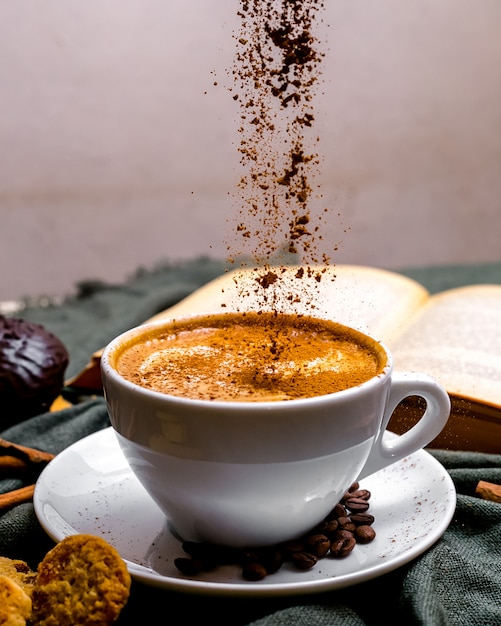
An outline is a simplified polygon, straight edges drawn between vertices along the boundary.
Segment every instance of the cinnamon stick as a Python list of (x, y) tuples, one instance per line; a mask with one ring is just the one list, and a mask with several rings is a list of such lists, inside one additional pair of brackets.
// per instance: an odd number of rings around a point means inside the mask
[[(39, 473), (45, 466), (49, 462), (54, 458), (54, 454), (46, 452), (33, 448), (14, 443), (4, 439), (0, 438), (0, 472), (5, 473), (11, 473), (15, 475), (23, 474), (27, 471), (36, 469), (36, 473)], [(0, 511), (4, 511), (14, 507), (19, 504), (31, 502), (36, 484), (29, 485), (0, 495)]]
[(24, 460), (14, 456), (8, 455), (0, 455), (0, 475), (5, 476), (6, 474), (10, 475), (12, 474), (17, 475), (21, 474), (25, 472), (29, 469), (29, 465)]
[(14, 443), (1, 438), (0, 439), (0, 456), (12, 456), (25, 461), (31, 464), (36, 464), (40, 463), (45, 464), (54, 458), (55, 455), (44, 451)]
[(5, 511), (18, 505), (23, 503), (30, 502), (33, 497), (35, 487), (35, 483), (9, 492), (4, 494), (0, 494), (0, 511)]
[(475, 492), (480, 498), (491, 501), (496, 502), (501, 502), (501, 485), (496, 484), (483, 481), (479, 481), (476, 488)]

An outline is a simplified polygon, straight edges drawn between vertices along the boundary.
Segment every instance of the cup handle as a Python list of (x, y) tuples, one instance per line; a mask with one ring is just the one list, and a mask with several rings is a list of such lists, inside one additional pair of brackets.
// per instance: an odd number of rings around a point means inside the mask
[[(436, 380), (425, 374), (405, 372), (394, 372), (392, 376), (392, 382), (379, 432), (375, 440), (367, 461), (357, 479), (362, 479), (375, 472), (426, 446), (442, 431), (449, 417), (451, 406), (450, 398), (444, 388), (440, 386)], [(415, 425), (402, 435), (391, 439), (385, 436), (386, 427), (395, 409), (400, 402), (410, 396), (420, 396), (426, 401), (426, 409), (423, 415)]]

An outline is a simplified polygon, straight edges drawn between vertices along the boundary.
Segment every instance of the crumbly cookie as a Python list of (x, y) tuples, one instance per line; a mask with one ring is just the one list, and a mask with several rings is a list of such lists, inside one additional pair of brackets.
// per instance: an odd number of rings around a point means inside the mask
[(125, 564), (116, 550), (101, 537), (85, 534), (77, 534), (64, 539), (48, 552), (38, 567), (38, 574), (33, 593), (33, 606), (32, 621), (35, 626), (107, 626), (115, 621), (129, 597), (131, 579)]
[(0, 556), (0, 575), (6, 576), (18, 584), (24, 591), (27, 595), (31, 597), (35, 580), (37, 575), (24, 560), (12, 559), (4, 556)]
[(0, 626), (26, 626), (26, 620), (30, 617), (32, 606), (31, 598), (26, 594), (22, 587), (13, 580), (7, 576), (0, 574)]

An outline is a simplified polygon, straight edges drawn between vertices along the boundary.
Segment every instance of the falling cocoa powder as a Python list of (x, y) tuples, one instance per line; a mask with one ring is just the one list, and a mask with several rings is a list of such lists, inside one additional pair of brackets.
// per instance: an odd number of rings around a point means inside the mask
[[(234, 62), (229, 71), (232, 81), (231, 90), (239, 112), (237, 142), (241, 171), (235, 190), (234, 232), (228, 250), (229, 260), (246, 259), (255, 264), (255, 284), (252, 290), (257, 309), (281, 312), (293, 305), (313, 313), (318, 305), (307, 284), (320, 282), (330, 261), (329, 254), (318, 252), (331, 211), (323, 206), (323, 197), (319, 185), (314, 183), (322, 162), (319, 152), (319, 135), (316, 127), (315, 99), (322, 88), (322, 39), (319, 35), (323, 22), (324, 0), (239, 0), (238, 9), (239, 27), (234, 31), (235, 51)], [(282, 339), (275, 338), (270, 324), (267, 358), (272, 362), (284, 348)], [(283, 280), (284, 264), (291, 261), (291, 257), (302, 264), (292, 285)], [(248, 284), (237, 285), (242, 303), (251, 295)]]
[(243, 172), (237, 186), (236, 231), (241, 237), (240, 249), (234, 241), (229, 247), (230, 256), (250, 256), (265, 271), (258, 283), (263, 288), (269, 287), (269, 280), (265, 278), (270, 259), (276, 259), (282, 251), (300, 256), (306, 265), (329, 264), (328, 255), (317, 255), (317, 245), (322, 237), (322, 221), (326, 219), (326, 210), (313, 218), (310, 204), (314, 195), (322, 197), (312, 183), (321, 161), (316, 147), (319, 140), (314, 128), (315, 118), (314, 101), (320, 82), (323, 53), (317, 31), (324, 7), (322, 0), (240, 0), (238, 15), (241, 25), (235, 34), (236, 50), (232, 71), (234, 99), (238, 101), (240, 114), (238, 151)]

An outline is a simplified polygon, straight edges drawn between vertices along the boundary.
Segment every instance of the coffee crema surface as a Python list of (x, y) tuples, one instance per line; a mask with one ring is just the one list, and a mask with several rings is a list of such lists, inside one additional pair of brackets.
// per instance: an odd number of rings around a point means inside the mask
[(377, 342), (357, 331), (330, 321), (294, 314), (243, 312), (207, 315), (185, 320), (175, 320), (154, 329), (149, 329), (121, 347), (116, 355), (114, 365), (121, 376), (134, 383), (148, 389), (170, 395), (202, 400), (238, 402), (256, 402), (289, 400), (325, 395), (359, 385), (380, 373), (386, 364), (386, 353)]

